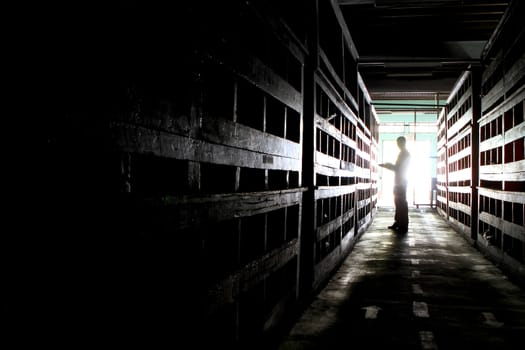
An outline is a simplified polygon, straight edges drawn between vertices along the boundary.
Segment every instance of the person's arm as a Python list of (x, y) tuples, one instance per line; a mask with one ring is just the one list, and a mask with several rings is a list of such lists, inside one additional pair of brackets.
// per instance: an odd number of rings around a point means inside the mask
[(381, 164), (377, 164), (380, 166), (390, 170), (395, 171), (396, 167), (394, 164), (390, 163), (379, 163)]

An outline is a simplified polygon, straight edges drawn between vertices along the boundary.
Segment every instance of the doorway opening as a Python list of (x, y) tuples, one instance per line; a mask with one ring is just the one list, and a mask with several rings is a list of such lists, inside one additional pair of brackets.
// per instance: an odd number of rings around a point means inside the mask
[[(430, 140), (407, 140), (407, 149), (411, 155), (411, 160), (408, 172), (408, 179), (407, 198), (409, 206), (429, 206), (433, 205), (434, 196), (432, 184), (433, 179), (436, 175), (432, 173), (433, 167), (432, 144)], [(394, 172), (380, 167), (378, 205), (382, 207), (388, 207), (393, 206), (394, 200), (393, 196), (394, 178)], [(383, 157), (381, 162), (388, 162), (395, 163), (399, 150), (395, 140), (384, 140), (380, 146)]]

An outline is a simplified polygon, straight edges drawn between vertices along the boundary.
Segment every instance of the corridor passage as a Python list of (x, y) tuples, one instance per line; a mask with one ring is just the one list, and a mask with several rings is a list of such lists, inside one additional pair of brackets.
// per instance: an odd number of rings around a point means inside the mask
[(344, 263), (290, 330), (278, 346), (280, 350), (299, 349), (525, 349), (525, 291), (513, 283), (493, 264), (485, 258), (431, 209), (412, 209), (410, 213), (410, 226), (407, 235), (399, 235), (386, 228), (393, 222), (393, 212), (387, 209), (380, 209), (371, 226), (358, 242)]

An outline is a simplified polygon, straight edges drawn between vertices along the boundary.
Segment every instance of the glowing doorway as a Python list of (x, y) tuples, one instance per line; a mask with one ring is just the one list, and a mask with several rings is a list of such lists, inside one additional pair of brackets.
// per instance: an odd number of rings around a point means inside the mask
[[(431, 142), (428, 140), (417, 141), (407, 140), (407, 149), (411, 155), (411, 161), (408, 174), (408, 181), (407, 198), (409, 206), (422, 205), (429, 205), (431, 202), (431, 184), (432, 180), (431, 169)], [(380, 167), (379, 173), (380, 177), (379, 186), (378, 205), (385, 207), (393, 206), (393, 198), (394, 174), (392, 171)], [(395, 140), (384, 140), (382, 144), (382, 162), (388, 162), (395, 163), (399, 150)]]

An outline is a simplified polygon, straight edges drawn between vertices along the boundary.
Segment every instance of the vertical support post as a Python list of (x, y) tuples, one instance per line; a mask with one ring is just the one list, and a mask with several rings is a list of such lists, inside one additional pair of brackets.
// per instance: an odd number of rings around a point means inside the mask
[(127, 152), (123, 152), (120, 156), (120, 166), (121, 180), (120, 184), (121, 186), (121, 193), (130, 193), (131, 191), (131, 164), (132, 162), (131, 157), (131, 153)]
[[(417, 135), (416, 131), (417, 119), (417, 112), (415, 108), (414, 111), (414, 122), (413, 137), (414, 147), (418, 147), (416, 145)], [(418, 209), (419, 206), (417, 205), (416, 204), (416, 199), (415, 197), (416, 189), (417, 188), (413, 187), (413, 204), (414, 206), (415, 204)]]
[(449, 167), (448, 144), (448, 115), (447, 117), (449, 107), (448, 106), (448, 101), (447, 104), (444, 108), (445, 108), (444, 118), (445, 128), (445, 141), (444, 145), (445, 151), (445, 176), (446, 180), (445, 184), (446, 206), (446, 219), (449, 220)]
[(471, 153), (472, 157), (471, 162), (471, 236), (472, 240), (477, 240), (478, 222), (478, 216), (479, 200), (478, 196), (479, 176), (479, 126), (478, 122), (481, 117), (481, 71), (480, 67), (474, 67), (471, 72), (472, 76), (472, 108)]
[(302, 213), (301, 218), (300, 248), (298, 278), (298, 297), (302, 298), (308, 295), (311, 291), (314, 278), (314, 256), (316, 215), (315, 204), (315, 154), (316, 150), (315, 127), (315, 72), (318, 66), (318, 57), (319, 53), (318, 42), (318, 0), (310, 0), (305, 4), (310, 18), (312, 22), (309, 27), (308, 38), (309, 54), (303, 67), (302, 102), (303, 108), (301, 122), (302, 164), (301, 178), (302, 186), (307, 188), (303, 195)]
[(188, 169), (188, 181), (187, 186), (190, 191), (196, 193), (200, 192), (201, 188), (201, 179), (200, 162), (188, 161), (187, 165)]
[[(435, 205), (437, 210), (438, 206), (438, 202), (437, 197), (438, 193), (437, 186), (438, 181), (437, 180), (438, 174), (436, 173), (435, 183), (433, 179), (431, 186), (431, 195), (430, 193), (431, 199), (430, 197), (431, 209), (435, 208), (434, 207), (434, 197), (435, 199)], [(439, 101), (440, 103), (439, 94), (440, 96), (439, 91), (435, 96), (436, 120), (439, 120)], [(436, 154), (436, 172), (438, 171), (438, 167), (439, 159), (437, 152)], [(436, 152), (440, 150), (436, 146)], [(436, 191), (435, 193), (435, 197), (434, 196), (434, 191)], [(436, 140), (437, 142), (440, 140)]]

